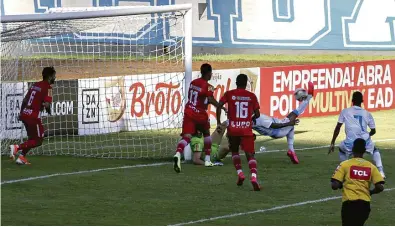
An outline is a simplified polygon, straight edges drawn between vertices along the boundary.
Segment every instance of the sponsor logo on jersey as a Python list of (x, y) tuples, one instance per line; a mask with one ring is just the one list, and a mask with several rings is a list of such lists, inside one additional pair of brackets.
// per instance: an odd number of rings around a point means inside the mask
[(200, 92), (201, 90), (201, 88), (197, 86), (191, 84), (190, 87), (190, 89), (192, 89)]
[(236, 100), (241, 101), (251, 101), (251, 98), (250, 97), (246, 97), (238, 96), (237, 95)]
[(230, 124), (232, 128), (236, 128), (241, 129), (246, 128), (250, 128), (251, 124), (251, 122), (249, 121), (230, 121)]
[(351, 166), (350, 169), (350, 179), (357, 180), (366, 180), (364, 181), (370, 180), (371, 174), (371, 168), (369, 167)]

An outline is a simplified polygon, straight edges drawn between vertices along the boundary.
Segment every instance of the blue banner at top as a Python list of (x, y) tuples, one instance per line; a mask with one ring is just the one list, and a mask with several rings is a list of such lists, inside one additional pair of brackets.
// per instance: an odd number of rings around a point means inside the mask
[[(262, 48), (285, 49), (315, 49), (338, 50), (395, 50), (395, 0), (389, 0), (77, 0), (1, 0), (1, 15), (36, 13), (45, 13), (49, 8), (66, 7), (97, 7), (102, 6), (161, 5), (193, 3), (193, 46), (228, 48)], [(157, 37), (154, 41), (161, 42), (175, 39), (171, 35), (177, 34), (180, 28), (169, 26), (170, 21), (153, 21), (147, 20), (147, 25), (142, 25), (134, 32), (137, 34), (127, 34), (131, 37), (135, 37), (133, 42), (138, 42), (149, 36), (152, 42), (153, 33)], [(69, 37), (71, 39), (85, 39), (93, 42), (96, 37), (105, 35), (106, 41), (112, 42), (120, 37), (117, 33), (92, 33)], [(167, 34), (158, 34), (160, 32)]]

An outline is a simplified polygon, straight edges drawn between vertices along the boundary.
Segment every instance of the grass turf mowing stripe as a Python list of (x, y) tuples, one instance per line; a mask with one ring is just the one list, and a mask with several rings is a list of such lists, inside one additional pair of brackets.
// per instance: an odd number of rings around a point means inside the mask
[[(162, 163), (143, 164), (124, 166), (113, 167), (96, 169), (90, 170), (86, 170), (73, 172), (63, 173), (58, 173), (52, 174), (33, 177), (23, 178), (19, 179), (2, 181), (0, 185), (11, 184), (21, 182), (36, 180), (45, 179), (53, 177), (62, 176), (76, 175), (83, 174), (99, 172), (114, 170), (125, 169), (135, 168), (150, 167), (169, 165), (173, 163), (171, 162), (160, 162)], [(303, 150), (307, 150), (320, 149), (330, 147), (327, 145), (323, 146), (321, 146), (302, 148), (294, 149), (297, 151)], [(287, 151), (287, 149), (282, 149), (284, 150), (277, 149), (279, 150), (271, 150), (260, 152), (256, 152), (256, 154), (266, 153), (281, 152)], [(381, 140), (375, 140), (375, 142), (395, 141), (395, 139), (383, 139)]]
[[(208, 218), (192, 221), (181, 223), (170, 225), (168, 226), (178, 226), (195, 224), (200, 223), (217, 220), (220, 219), (224, 219), (236, 217), (246, 215), (258, 213), (263, 213), (293, 207), (303, 206), (303, 205), (320, 203), (323, 202), (334, 200), (342, 198), (341, 196), (335, 196), (333, 197), (329, 197), (316, 200), (313, 200), (301, 202), (285, 205), (278, 206), (266, 209), (261, 209), (252, 211), (237, 213), (235, 213), (227, 215), (219, 216)], [(395, 188), (388, 188), (390, 189), (385, 189), (384, 192), (386, 192), (394, 190)]]

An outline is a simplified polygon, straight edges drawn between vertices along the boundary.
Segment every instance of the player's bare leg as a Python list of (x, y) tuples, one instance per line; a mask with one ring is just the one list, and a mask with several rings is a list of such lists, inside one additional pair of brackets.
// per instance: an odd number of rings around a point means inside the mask
[(230, 151), (229, 146), (230, 145), (224, 145), (222, 146), (221, 144), (220, 150), (217, 157), (219, 158), (217, 159), (221, 159), (221, 160), (225, 158)]
[(178, 173), (182, 172), (181, 171), (181, 155), (183, 152), (185, 147), (190, 143), (192, 135), (190, 134), (185, 134), (181, 137), (183, 138), (178, 142), (176, 153), (173, 158), (174, 163), (173, 166), (174, 170)]
[(193, 164), (198, 165), (204, 165), (204, 161), (201, 160), (201, 158), (202, 152), (193, 152)]

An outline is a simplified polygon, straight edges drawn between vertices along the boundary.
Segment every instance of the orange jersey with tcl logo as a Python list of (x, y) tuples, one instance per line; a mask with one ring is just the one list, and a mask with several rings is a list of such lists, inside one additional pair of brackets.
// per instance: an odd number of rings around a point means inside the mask
[(333, 175), (332, 179), (339, 181), (343, 183), (343, 201), (352, 200), (361, 200), (370, 201), (371, 199), (369, 190), (372, 183), (375, 184), (380, 182), (384, 183), (384, 180), (376, 166), (375, 166), (370, 162), (362, 158), (353, 158), (343, 162), (338, 166)]

